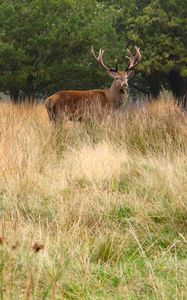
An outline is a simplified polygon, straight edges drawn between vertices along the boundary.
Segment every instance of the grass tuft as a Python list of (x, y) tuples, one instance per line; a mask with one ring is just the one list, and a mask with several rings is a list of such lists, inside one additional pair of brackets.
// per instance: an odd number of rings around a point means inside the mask
[(1, 102), (0, 107), (0, 178), (0, 220), (1, 224), (0, 239), (0, 299), (7, 299), (129, 299), (187, 299), (186, 261), (187, 257), (187, 159), (187, 115), (170, 99), (164, 99), (164, 95), (158, 101), (153, 101), (120, 114), (112, 113), (101, 118), (88, 119), (81, 122), (62, 121), (55, 127), (48, 120), (47, 114), (43, 105), (16, 105)]

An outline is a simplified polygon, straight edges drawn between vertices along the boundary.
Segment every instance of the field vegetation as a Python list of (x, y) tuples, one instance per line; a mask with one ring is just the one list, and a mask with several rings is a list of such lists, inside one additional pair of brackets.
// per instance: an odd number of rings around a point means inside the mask
[(50, 124), (43, 104), (30, 106), (26, 104), (18, 105), (0, 102), (0, 220), (1, 224), (0, 241), (0, 299), (53, 299), (57, 300), (66, 299), (104, 300), (141, 299), (187, 299), (187, 118), (185, 113), (170, 99), (163, 95), (160, 99), (116, 115), (111, 114), (101, 119), (89, 119), (82, 122), (65, 121), (56, 127)]

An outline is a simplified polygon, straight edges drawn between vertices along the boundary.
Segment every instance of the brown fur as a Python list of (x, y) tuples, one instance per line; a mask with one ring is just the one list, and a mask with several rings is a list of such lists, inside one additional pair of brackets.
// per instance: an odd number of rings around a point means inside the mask
[(107, 90), (100, 90), (78, 91), (74, 91), (68, 90), (70, 91), (60, 91), (47, 98), (45, 102), (45, 106), (47, 110), (50, 120), (56, 121), (61, 118), (62, 118), (64, 114), (70, 119), (81, 119), (87, 114), (93, 114), (108, 108), (111, 106), (109, 101), (106, 95)]

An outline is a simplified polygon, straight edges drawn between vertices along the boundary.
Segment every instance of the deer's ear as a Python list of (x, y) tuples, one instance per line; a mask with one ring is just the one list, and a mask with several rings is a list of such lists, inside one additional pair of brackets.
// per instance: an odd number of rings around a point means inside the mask
[(128, 71), (128, 78), (130, 78), (134, 76), (134, 71)]
[(117, 75), (116, 72), (111, 71), (107, 71), (107, 74), (114, 79), (118, 76)]

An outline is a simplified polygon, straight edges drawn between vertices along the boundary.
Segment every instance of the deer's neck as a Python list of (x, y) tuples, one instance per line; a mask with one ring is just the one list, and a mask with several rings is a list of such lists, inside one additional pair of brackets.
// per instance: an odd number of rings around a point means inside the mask
[(128, 95), (127, 90), (120, 91), (116, 86), (115, 82), (113, 82), (109, 90), (109, 95), (110, 101), (113, 107), (116, 109), (124, 108), (126, 104), (128, 99)]

